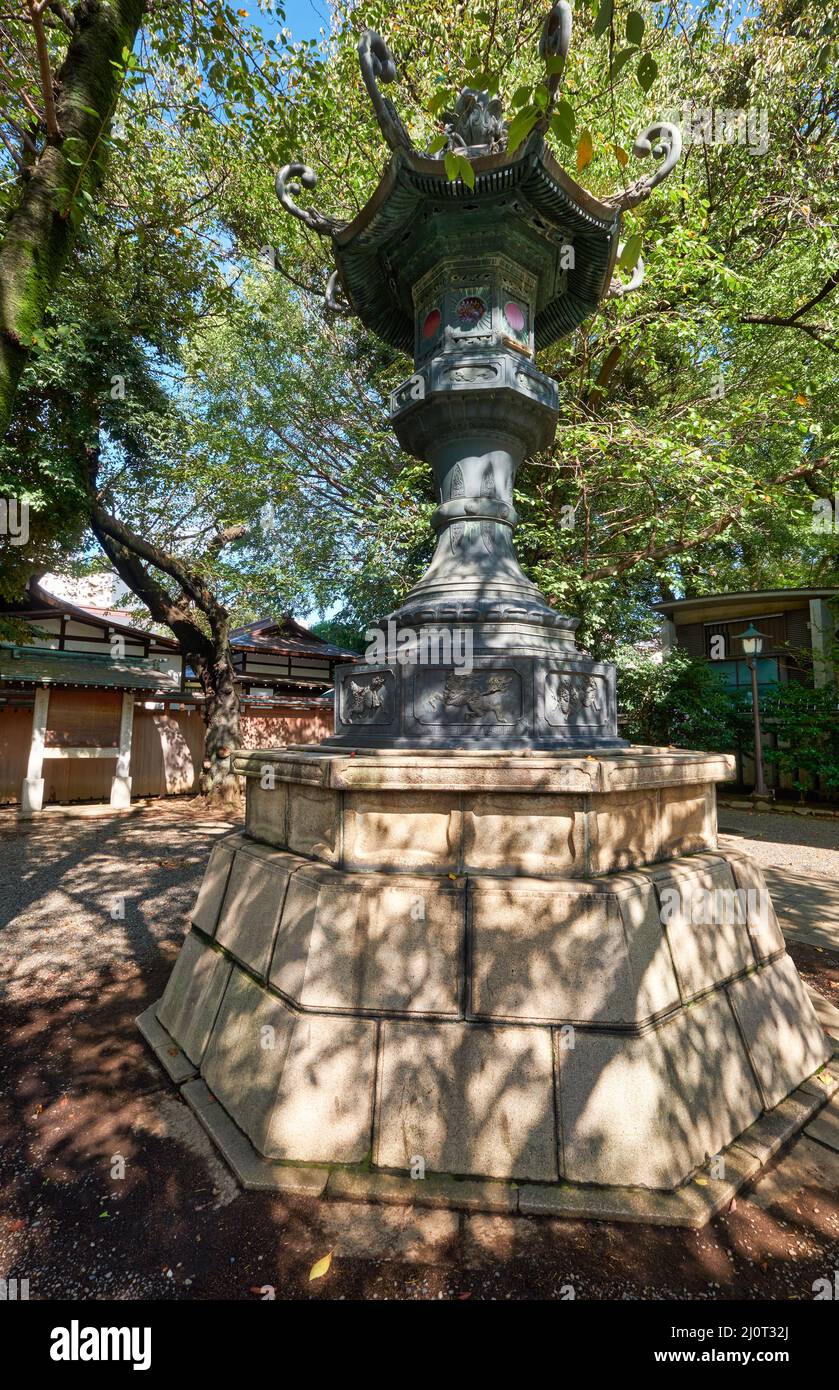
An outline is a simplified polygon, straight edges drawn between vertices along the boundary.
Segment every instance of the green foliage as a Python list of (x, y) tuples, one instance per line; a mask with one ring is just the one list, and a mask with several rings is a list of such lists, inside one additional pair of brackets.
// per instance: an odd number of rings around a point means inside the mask
[(748, 726), (748, 710), (740, 697), (723, 683), (719, 676), (707, 662), (693, 659), (680, 649), (672, 649), (661, 660), (631, 647), (624, 647), (617, 652), (619, 714), (625, 718), (620, 730), (631, 742), (657, 746), (672, 746), (713, 751), (732, 751)]
[(368, 645), (365, 635), (365, 629), (361, 625), (349, 623), (333, 619), (325, 619), (312, 625), (312, 631), (329, 643), (363, 654)]
[[(105, 501), (129, 522), (204, 567), (239, 621), (287, 608), (327, 610), (361, 629), (397, 604), (431, 557), (427, 521), (434, 504), (427, 467), (400, 454), (387, 423), (387, 394), (411, 370), (408, 360), (372, 341), (357, 322), (325, 319), (319, 301), (331, 267), (329, 244), (281, 212), (272, 191), (272, 170), (302, 156), (320, 175), (313, 203), (351, 219), (376, 186), (387, 154), (358, 73), (356, 46), (362, 25), (379, 28), (396, 55), (400, 77), (388, 91), (420, 148), (440, 138), (440, 116), (464, 81), (504, 97), (508, 119), (542, 110), (544, 70), (536, 52), (544, 0), (503, 1), (490, 13), (437, 0), (337, 4), (329, 37), (314, 45), (269, 44), (233, 12), (209, 4), (154, 10), (112, 129), (108, 177), (87, 216), (32, 364), (14, 443), (0, 461), (0, 492), (26, 487), (44, 531), (31, 557), (44, 565), (93, 557), (82, 545), (85, 414), (99, 421)], [(560, 386), (561, 418), (555, 446), (523, 467), (517, 483), (517, 547), (525, 570), (557, 608), (581, 618), (580, 639), (597, 656), (653, 633), (650, 604), (663, 594), (838, 582), (839, 527), (812, 523), (838, 490), (834, 271), (839, 267), (836, 55), (831, 18), (812, 0), (768, 0), (733, 23), (714, 3), (660, 8), (643, 0), (615, 1), (595, 36), (597, 6), (576, 6), (574, 36), (548, 138), (555, 156), (597, 194), (611, 192), (645, 171), (629, 153), (636, 133), (669, 107), (767, 109), (768, 147), (758, 155), (741, 142), (689, 146), (673, 178), (624, 220), (623, 275), (643, 256), (647, 280), (638, 294), (609, 302), (571, 338), (539, 357)], [(220, 529), (240, 523), (245, 533), (220, 552), (207, 544)], [(654, 60), (659, 75), (647, 96), (637, 77), (642, 59)], [(110, 399), (113, 374), (126, 377), (125, 399)]]
[(767, 693), (761, 700), (761, 714), (766, 728), (775, 731), (778, 746), (765, 751), (766, 760), (775, 764), (781, 773), (789, 774), (794, 786), (803, 794), (822, 785), (827, 792), (839, 789), (839, 699), (834, 685), (815, 689), (798, 682), (788, 682)]

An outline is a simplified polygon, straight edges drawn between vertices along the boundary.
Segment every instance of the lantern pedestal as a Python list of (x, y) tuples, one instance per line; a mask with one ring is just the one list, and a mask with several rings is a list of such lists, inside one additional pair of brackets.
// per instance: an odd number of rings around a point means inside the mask
[[(193, 927), (162, 999), (140, 1022), (144, 1033), (248, 1185), (422, 1199), (421, 1190), (441, 1204), (501, 1205), (580, 1215), (583, 1196), (590, 1214), (702, 1224), (720, 1180), (742, 1182), (759, 1167), (766, 1132), (791, 1134), (825, 1098), (839, 1073), (788, 1100), (832, 1055), (785, 947), (759, 869), (745, 857), (716, 849), (715, 782), (731, 774), (728, 757), (657, 749), (566, 754), (343, 752), (309, 747), (235, 755), (236, 769), (247, 778), (247, 828), (215, 845), (193, 915)], [(434, 1178), (427, 1190), (409, 1175), (419, 1170)]]

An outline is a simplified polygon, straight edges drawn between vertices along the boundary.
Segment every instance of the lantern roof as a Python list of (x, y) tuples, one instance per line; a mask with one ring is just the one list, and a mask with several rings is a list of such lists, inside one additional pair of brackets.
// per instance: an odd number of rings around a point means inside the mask
[(537, 349), (569, 333), (594, 311), (609, 286), (618, 244), (620, 212), (590, 195), (564, 172), (537, 133), (512, 159), (505, 152), (475, 157), (473, 163), (475, 186), (448, 179), (441, 161), (409, 151), (395, 151), (375, 192), (350, 225), (335, 228), (332, 237), (339, 282), (352, 308), (364, 324), (392, 346), (410, 351), (414, 336), (413, 288), (420, 278), (446, 258), (467, 256), (472, 261), (505, 256), (531, 273), (536, 281), (535, 336)]
[[(604, 296), (618, 296), (640, 287), (644, 264), (638, 260), (627, 284), (612, 274), (621, 249), (619, 238), (622, 211), (640, 204), (679, 162), (682, 139), (677, 125), (658, 121), (639, 134), (632, 149), (637, 158), (652, 155), (660, 162), (656, 170), (604, 199), (597, 199), (563, 171), (546, 144), (571, 36), (571, 10), (567, 0), (557, 0), (545, 18), (539, 50), (546, 66), (544, 109), (534, 111), (530, 138), (510, 152), (500, 99), (463, 87), (453, 110), (441, 113), (442, 132), (426, 152), (417, 151), (398, 112), (378, 86), (396, 80), (396, 61), (384, 40), (370, 29), (363, 29), (358, 47), (362, 76), (383, 135), (393, 153), (381, 181), (367, 203), (350, 223), (298, 206), (294, 198), (317, 185), (316, 172), (302, 162), (287, 163), (277, 174), (276, 189), (282, 206), (312, 230), (331, 239), (336, 265), (324, 296), (328, 311), (355, 313), (367, 327), (396, 348), (410, 350), (414, 336), (414, 287), (430, 270), (458, 257), (485, 262), (503, 257), (521, 268), (536, 281), (535, 348), (541, 348), (571, 332), (591, 314)], [(457, 156), (458, 177), (451, 179), (448, 155)]]

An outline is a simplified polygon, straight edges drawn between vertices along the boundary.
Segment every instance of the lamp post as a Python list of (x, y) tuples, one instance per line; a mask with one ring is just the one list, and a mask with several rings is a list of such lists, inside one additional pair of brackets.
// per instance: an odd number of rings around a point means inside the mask
[(742, 645), (744, 655), (750, 671), (753, 707), (755, 780), (752, 796), (756, 800), (770, 800), (772, 795), (765, 783), (762, 747), (762, 736), (760, 716), (756, 659), (762, 651), (765, 635), (751, 624), (737, 637)]

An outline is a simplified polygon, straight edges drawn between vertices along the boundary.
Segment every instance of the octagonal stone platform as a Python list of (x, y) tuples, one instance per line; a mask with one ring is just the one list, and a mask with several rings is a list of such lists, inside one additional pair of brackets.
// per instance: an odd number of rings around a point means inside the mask
[[(337, 753), (309, 748), (236, 755), (236, 767), (247, 779), (246, 827), (215, 844), (193, 913), (193, 925), (161, 1001), (140, 1020), (143, 1031), (225, 1152), (246, 1152), (245, 1170), (262, 1174), (256, 1185), (288, 1184), (288, 1164), (332, 1167), (394, 1178), (413, 1169), (541, 1193), (541, 1207), (557, 1214), (557, 1193), (600, 1192), (610, 1213), (638, 1219), (638, 1192), (678, 1196), (696, 1225), (709, 1161), (750, 1176), (743, 1136), (760, 1132), (832, 1055), (785, 946), (760, 871), (746, 856), (717, 850), (714, 783), (731, 772), (727, 757), (644, 748), (590, 755)], [(781, 1119), (787, 1135), (818, 1099)]]

